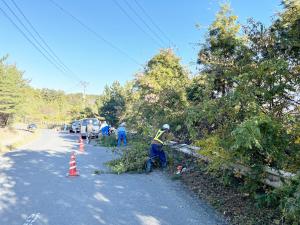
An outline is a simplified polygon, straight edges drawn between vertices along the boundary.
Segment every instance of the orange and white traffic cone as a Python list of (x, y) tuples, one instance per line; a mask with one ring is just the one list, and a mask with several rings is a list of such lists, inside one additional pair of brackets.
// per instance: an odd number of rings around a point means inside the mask
[(177, 175), (181, 174), (183, 167), (182, 165), (178, 165), (177, 168), (177, 172), (176, 173)]
[(82, 140), (79, 145), (79, 148), (80, 152), (84, 152), (84, 144)]
[(79, 176), (79, 173), (77, 172), (76, 165), (76, 161), (75, 152), (72, 152), (70, 160), (70, 164), (69, 162), (70, 165), (69, 172), (68, 176), (70, 177), (75, 176)]
[(83, 142), (81, 135), (80, 134), (78, 142), (81, 143)]

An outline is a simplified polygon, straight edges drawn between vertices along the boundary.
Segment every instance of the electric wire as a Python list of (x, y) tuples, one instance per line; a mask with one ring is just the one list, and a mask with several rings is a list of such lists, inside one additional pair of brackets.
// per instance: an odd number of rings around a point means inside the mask
[(154, 26), (155, 26), (158, 31), (162, 34), (162, 37), (163, 35), (165, 39), (168, 40), (169, 43), (175, 46), (175, 45), (171, 40), (165, 33), (163, 30), (163, 29), (160, 28), (152, 18), (147, 12), (141, 4), (136, 0), (134, 0), (135, 3), (139, 8), (146, 16), (153, 25)]
[(62, 73), (62, 74), (67, 75), (64, 70), (55, 63), (42, 51), (40, 49), (26, 34), (14, 21), (4, 10), (4, 9), (0, 7), (0, 10), (2, 13), (12, 24), (23, 36), (38, 52), (44, 56), (47, 61), (51, 64), (58, 70)]
[(147, 36), (156, 44), (161, 48), (163, 48), (163, 46), (155, 39), (145, 31), (146, 30), (142, 28), (131, 16), (119, 3), (117, 0), (113, 0), (113, 1), (118, 8), (127, 16), (129, 20), (133, 23)]
[[(29, 34), (33, 40), (30, 41), (39, 49), (39, 52), (43, 52), (43, 55), (48, 57), (46, 58), (53, 62), (50, 64), (54, 65), (54, 63), (56, 68), (60, 68), (59, 71), (70, 78), (74, 79), (74, 77), (70, 75), (64, 67), (58, 63), (55, 59), (42, 45), (37, 39), (31, 32), (27, 27), (16, 14), (7, 3), (5, 0), (2, 0), (2, 1), (6, 6), (11, 13), (15, 18)], [(26, 32), (21, 32), (24, 33), (26, 35), (26, 40), (30, 39), (25, 33)], [(22, 30), (19, 26), (19, 29), (17, 30)], [(76, 79), (80, 80), (77, 76)], [(42, 51), (43, 49), (44, 51), (44, 52)], [(34, 42), (35, 40), (35, 44)]]
[(124, 0), (125, 3), (128, 7), (140, 20), (148, 29), (164, 46), (165, 44), (165, 43), (163, 39), (158, 35), (156, 31), (151, 28), (152, 27), (148, 25), (148, 23), (144, 20), (142, 16), (140, 16), (138, 12), (134, 9), (127, 0)]
[(70, 17), (83, 27), (86, 30), (105, 43), (112, 48), (128, 58), (129, 59), (136, 64), (140, 66), (144, 66), (142, 64), (137, 61), (139, 60), (137, 60), (128, 54), (120, 48), (100, 35), (99, 33), (84, 23), (79, 19), (71, 13), (65, 9), (63, 7), (53, 0), (47, 0), (50, 2), (56, 7), (62, 11), (62, 12)]
[(11, 0), (11, 1), (15, 7), (25, 20), (27, 23), (38, 37), (47, 49), (61, 66), (67, 71), (73, 75), (76, 79), (80, 80), (80, 78), (67, 66), (66, 65), (57, 55), (47, 43), (43, 37), (41, 36), (37, 30), (26, 16), (19, 6), (18, 5), (14, 0)]
[[(51, 60), (55, 63), (57, 63), (55, 59), (52, 56), (41, 44), (31, 32), (21, 20), (7, 3), (5, 0), (0, 0), (3, 2), (10, 12), (14, 17), (21, 25), (26, 32), (27, 30), (27, 32), (39, 47), (40, 49), (41, 47), (44, 51), (44, 53), (46, 53)], [(61, 65), (57, 64), (60, 68), (66, 72), (64, 68)]]

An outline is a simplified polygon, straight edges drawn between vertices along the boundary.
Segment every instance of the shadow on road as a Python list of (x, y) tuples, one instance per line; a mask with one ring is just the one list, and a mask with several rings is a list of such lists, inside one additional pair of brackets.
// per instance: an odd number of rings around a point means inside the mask
[[(85, 146), (85, 153), (79, 155), (76, 135), (60, 134), (58, 136), (73, 144), (71, 148), (66, 151), (62, 151), (50, 149), (35, 151), (28, 149), (8, 153), (0, 158), (0, 224), (18, 225), (23, 224), (34, 215), (38, 215), (34, 224), (62, 225), (67, 224), (77, 225), (110, 224), (116, 225), (129, 224), (149, 224), (153, 225), (170, 224), (222, 224), (213, 214), (210, 208), (203, 205), (200, 212), (191, 211), (181, 197), (165, 183), (161, 183), (161, 177), (154, 173), (150, 176), (129, 174), (121, 175), (106, 174), (94, 175), (93, 171), (103, 165), (104, 162), (110, 159), (111, 155), (102, 148), (95, 148), (90, 145)], [(70, 153), (73, 149), (77, 151), (77, 167), (80, 172), (80, 177), (65, 177), (69, 169)], [(199, 217), (204, 220), (199, 223)]]

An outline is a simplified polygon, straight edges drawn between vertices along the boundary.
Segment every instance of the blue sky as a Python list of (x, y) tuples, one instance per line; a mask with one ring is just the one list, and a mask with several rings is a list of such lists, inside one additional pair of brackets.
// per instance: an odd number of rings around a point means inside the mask
[[(68, 92), (81, 92), (83, 88), (78, 84), (80, 79), (89, 82), (87, 93), (92, 94), (100, 94), (106, 84), (110, 84), (115, 80), (119, 80), (122, 85), (127, 81), (133, 79), (135, 73), (142, 70), (142, 66), (138, 65), (88, 32), (72, 19), (64, 14), (48, 0), (14, 0), (37, 30), (59, 57), (76, 75), (79, 79), (74, 78), (70, 75), (64, 75), (49, 63), (16, 29), (0, 11), (0, 25), (1, 29), (0, 42), (0, 57), (9, 53), (8, 63), (17, 63), (18, 68), (24, 72), (24, 78), (31, 80), (32, 87), (60, 89)], [(54, 0), (106, 39), (125, 52), (143, 65), (154, 55), (159, 52), (160, 46), (150, 38), (151, 34), (139, 19), (129, 8), (124, 0)], [(196, 43), (203, 42), (207, 31), (206, 27), (213, 21), (215, 15), (219, 8), (219, 1), (215, 0), (137, 0), (156, 23), (176, 46), (176, 52), (181, 59), (184, 66), (188, 67), (191, 71), (195, 71), (195, 62), (199, 48)], [(231, 5), (240, 22), (244, 23), (250, 16), (268, 25), (275, 13), (280, 10), (280, 0), (231, 0)], [(144, 34), (118, 7), (115, 1), (119, 3), (144, 30), (148, 31), (148, 35)], [(126, 0), (151, 27), (155, 29), (133, 0)], [(9, 12), (1, 0), (0, 7)], [(201, 24), (205, 28), (197, 29), (195, 24)], [(5, 0), (14, 10), (11, 0)], [(169, 47), (167, 40), (163, 47)]]

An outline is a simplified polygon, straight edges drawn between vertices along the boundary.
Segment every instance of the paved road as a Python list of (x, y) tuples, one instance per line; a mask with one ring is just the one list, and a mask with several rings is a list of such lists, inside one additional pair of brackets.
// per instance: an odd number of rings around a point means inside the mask
[[(110, 151), (102, 147), (95, 147), (91, 145), (86, 145), (84, 154), (78, 152), (78, 137), (74, 135), (58, 133), (46, 129), (39, 139), (17, 150), (0, 157), (0, 225), (92, 225), (96, 224), (119, 225), (127, 224), (132, 225), (208, 225), (223, 224), (214, 211), (204, 203), (198, 200), (185, 190), (179, 182), (174, 182), (160, 172), (154, 172), (149, 175), (141, 174), (129, 174), (119, 175), (109, 174), (93, 175), (95, 169), (106, 169), (103, 163), (114, 157)], [(65, 176), (68, 171), (70, 153), (77, 150), (77, 166), (80, 171), (80, 177), (69, 178)]]

